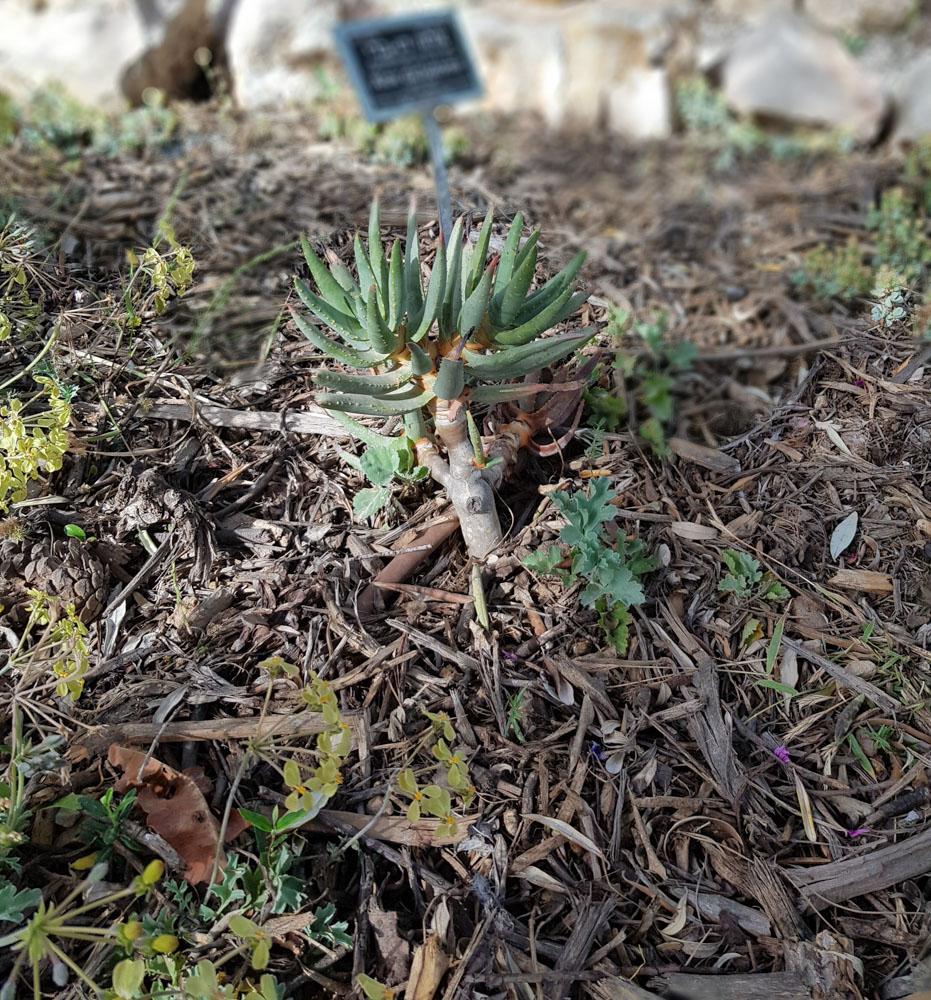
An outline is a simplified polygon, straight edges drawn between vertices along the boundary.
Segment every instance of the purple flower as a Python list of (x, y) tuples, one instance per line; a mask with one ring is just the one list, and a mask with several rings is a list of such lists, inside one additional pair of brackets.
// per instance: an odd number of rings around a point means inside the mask
[(784, 764), (788, 764), (790, 762), (789, 753), (786, 747), (784, 745), (773, 749), (773, 755)]
[(856, 379), (854, 383), (854, 386), (860, 388), (864, 388), (865, 384), (864, 380), (860, 379)]
[(848, 837), (853, 838), (866, 834), (869, 834), (870, 832), (869, 828), (859, 828), (851, 830), (846, 830)]
[(589, 750), (593, 758), (603, 762), (605, 759), (605, 755), (599, 744), (591, 741)]
[(506, 651), (501, 650), (501, 654), (505, 659), (510, 660), (514, 660), (518, 659), (517, 655), (513, 653)]

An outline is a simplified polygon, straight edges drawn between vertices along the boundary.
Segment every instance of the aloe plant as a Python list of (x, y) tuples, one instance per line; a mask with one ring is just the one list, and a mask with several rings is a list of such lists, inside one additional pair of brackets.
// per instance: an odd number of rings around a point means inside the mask
[[(373, 203), (366, 245), (358, 234), (353, 243), (355, 274), (332, 255), (325, 265), (305, 237), (301, 243), (314, 285), (296, 278), (296, 293), (310, 315), (292, 307), (294, 321), (309, 341), (340, 367), (315, 371), (316, 401), (369, 448), (361, 466), (411, 476), (411, 469), (425, 468), (445, 489), (458, 516), (470, 556), (483, 560), (503, 539), (492, 493), (521, 447), (527, 445), (542, 422), (541, 413), (513, 406), (497, 432), (483, 439), (470, 410), (476, 404), (506, 404), (532, 397), (543, 388), (533, 375), (574, 353), (594, 336), (592, 329), (548, 337), (543, 336), (577, 310), (587, 296), (573, 287), (585, 255), (580, 252), (563, 270), (532, 292), (537, 262), (539, 229), (521, 243), (523, 219), (519, 213), (512, 222), (500, 253), (488, 260), (493, 223), (492, 212), (487, 214), (474, 245), (465, 238), (463, 219), (457, 220), (447, 245), (440, 241), (428, 279), (424, 279), (415, 212), (411, 209), (405, 247), (397, 239), (387, 253), (381, 244), (378, 202)], [(402, 430), (396, 435), (379, 434), (355, 420), (352, 415), (402, 419)]]

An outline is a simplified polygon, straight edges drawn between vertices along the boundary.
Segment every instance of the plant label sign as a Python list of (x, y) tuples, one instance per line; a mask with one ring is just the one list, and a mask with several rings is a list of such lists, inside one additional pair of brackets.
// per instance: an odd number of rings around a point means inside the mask
[(336, 38), (340, 53), (358, 95), (366, 118), (374, 122), (381, 122), (408, 112), (429, 110), (437, 106), (480, 96), (482, 89), (477, 72), (453, 10), (395, 18), (346, 22), (336, 27)]
[(449, 10), (395, 18), (346, 22), (335, 28), (338, 49), (360, 100), (365, 117), (371, 122), (382, 122), (405, 113), (420, 112), (427, 132), (433, 166), (441, 228), (447, 238), (451, 229), (451, 206), (441, 134), (434, 115), (436, 106), (482, 96), (483, 88), (454, 11)]

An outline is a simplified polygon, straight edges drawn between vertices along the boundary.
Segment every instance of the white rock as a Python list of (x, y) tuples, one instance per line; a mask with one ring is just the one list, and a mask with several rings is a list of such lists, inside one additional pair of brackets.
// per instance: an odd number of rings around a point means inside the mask
[(795, 7), (794, 0), (714, 0), (714, 8), (720, 13), (728, 17), (736, 17), (744, 19), (756, 18), (777, 12), (793, 12)]
[(672, 99), (669, 75), (663, 67), (639, 68), (628, 74), (625, 80), (609, 87), (607, 95), (607, 124), (610, 131), (636, 139), (663, 138), (670, 133), (672, 124)]
[(906, 26), (916, 7), (914, 0), (805, 0), (805, 13), (827, 28), (853, 33), (887, 32), (900, 30)]
[(212, 15), (224, 6), (224, 0), (43, 0), (2, 0), (2, 31), (0, 35), (0, 80), (4, 89), (18, 96), (46, 83), (58, 82), (83, 103), (103, 107), (121, 104), (121, 82), (126, 75), (129, 95), (137, 101), (146, 86), (157, 86), (172, 96), (184, 96), (200, 71), (192, 59), (195, 48), (213, 43)]
[(892, 138), (895, 143), (911, 143), (931, 134), (931, 52), (924, 52), (916, 58), (907, 72), (899, 90), (897, 116)]
[(261, 109), (311, 101), (320, 90), (315, 70), (333, 51), (332, 28), (340, 20), (341, 8), (340, 0), (271, 0), (239, 0), (231, 19), (226, 39), (226, 51), (233, 82), (234, 95), (241, 106), (248, 109)]
[(142, 54), (146, 47), (146, 34), (134, 4), (128, 0), (50, 0), (42, 5), (26, 0), (0, 0), (2, 4), (2, 30), (0, 34), (0, 80), (4, 89), (15, 95), (22, 95), (48, 82), (60, 82), (76, 98), (91, 105), (114, 105), (120, 101), (119, 75), (127, 64)]
[(727, 102), (737, 112), (770, 116), (798, 124), (820, 125), (849, 130), (859, 140), (869, 141), (877, 136), (885, 116), (888, 102), (877, 81), (861, 67), (846, 48), (832, 35), (817, 28), (803, 18), (794, 16), (774, 16), (759, 23), (734, 44), (722, 66), (722, 89)]
[(525, 3), (503, 3), (463, 13), (486, 81), (487, 106), (500, 111), (525, 110), (538, 112), (550, 126), (604, 128), (639, 138), (668, 135), (671, 125), (669, 68), (694, 65), (695, 9), (690, 1), (658, 3), (641, 0), (591, 0), (562, 7), (532, 6)]
[[(550, 127), (562, 125), (565, 114), (565, 63), (561, 20), (546, 9), (533, 11), (534, 16), (529, 18), (526, 4), (500, 4), (493, 7), (462, 11), (462, 22), (477, 62), (486, 94), (485, 103), (488, 108), (513, 112), (538, 112)], [(533, 58), (521, 58), (520, 53), (533, 53)]]

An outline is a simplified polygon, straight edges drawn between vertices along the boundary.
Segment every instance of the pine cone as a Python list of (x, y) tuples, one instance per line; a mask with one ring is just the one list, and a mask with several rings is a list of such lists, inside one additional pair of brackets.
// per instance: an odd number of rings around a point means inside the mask
[[(25, 620), (29, 589), (39, 590), (58, 600), (61, 607), (73, 602), (78, 618), (87, 625), (100, 615), (106, 598), (108, 578), (106, 568), (93, 554), (87, 543), (71, 538), (63, 540), (32, 540), (26, 538), (21, 540), (7, 539), (0, 541), (0, 603), (3, 607), (2, 614), (17, 622)], [(55, 601), (49, 611), (55, 617)]]

